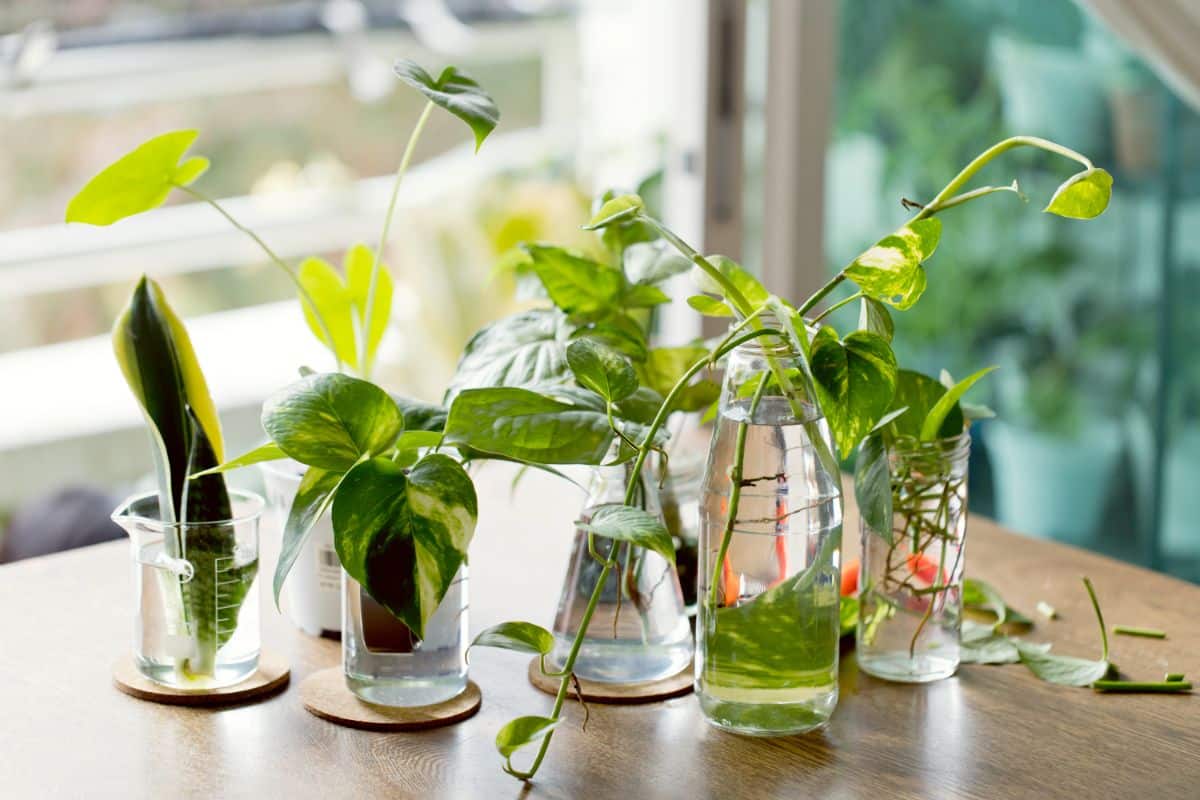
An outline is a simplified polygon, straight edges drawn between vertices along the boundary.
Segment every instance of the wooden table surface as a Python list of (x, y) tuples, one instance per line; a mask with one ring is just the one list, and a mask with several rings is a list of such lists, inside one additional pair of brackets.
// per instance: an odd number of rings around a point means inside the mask
[[(492, 738), (512, 716), (548, 713), (552, 700), (527, 684), (525, 657), (495, 650), (472, 653), (471, 675), (485, 695), (480, 714), (457, 726), (424, 733), (386, 734), (339, 728), (305, 712), (296, 688), (307, 673), (339, 663), (337, 644), (304, 636), (264, 602), (264, 643), (289, 657), (294, 675), (289, 690), (262, 703), (220, 710), (184, 709), (137, 701), (111, 687), (110, 666), (131, 640), (131, 581), (127, 546), (116, 542), (0, 568), (0, 797), (423, 798), (720, 798), (739, 797), (900, 798), (1200, 798), (1200, 697), (1108, 695), (1040, 683), (1023, 666), (963, 666), (956, 677), (928, 686), (891, 685), (859, 673), (852, 654), (842, 660), (840, 703), (828, 728), (815, 734), (781, 739), (745, 739), (708, 727), (691, 695), (650, 706), (593, 706), (586, 732), (581, 730), (582, 710), (571, 705), (536, 782), (527, 787), (502, 773)], [(993, 583), (1013, 605), (1031, 614), (1038, 599), (1056, 606), (1062, 619), (1041, 624), (1030, 638), (1055, 642), (1055, 652), (1097, 657), (1097, 630), (1079, 575), (1091, 576), (1110, 623), (1160, 626), (1171, 634), (1166, 641), (1112, 637), (1113, 659), (1132, 676), (1158, 680), (1169, 669), (1200, 679), (1200, 588), (1076, 549), (1016, 536), (979, 517), (971, 519), (967, 573)], [(574, 487), (540, 475), (527, 476), (514, 499), (509, 496), (509, 475), (496, 469), (481, 476), (481, 523), (471, 557), (471, 627), (475, 631), (508, 618), (550, 623), (569, 547), (570, 521), (581, 499)], [(856, 551), (857, 520), (847, 519), (846, 551)]]

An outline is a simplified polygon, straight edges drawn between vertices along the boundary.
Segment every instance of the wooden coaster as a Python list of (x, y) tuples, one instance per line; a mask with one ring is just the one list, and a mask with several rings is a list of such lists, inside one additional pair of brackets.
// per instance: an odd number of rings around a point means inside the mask
[(481, 706), (481, 691), (474, 682), (468, 681), (466, 689), (456, 697), (438, 704), (415, 707), (397, 707), (377, 705), (362, 700), (352, 692), (346, 684), (343, 670), (341, 666), (314, 672), (300, 684), (300, 695), (306, 709), (312, 714), (339, 725), (374, 731), (410, 731), (434, 728), (456, 723), (475, 715)]
[[(660, 680), (637, 683), (612, 683), (581, 679), (577, 682), (584, 701), (608, 704), (636, 704), (649, 703), (681, 696), (693, 691), (693, 666), (689, 666), (674, 675)], [(529, 664), (528, 677), (534, 687), (548, 694), (557, 695), (562, 679), (549, 677), (541, 672), (539, 659), (534, 657)], [(579, 698), (573, 681), (568, 697), (572, 699)]]
[(132, 655), (125, 655), (113, 665), (113, 681), (117, 689), (136, 698), (165, 704), (189, 706), (217, 706), (238, 704), (264, 698), (280, 691), (289, 683), (290, 670), (283, 658), (268, 651), (260, 653), (258, 671), (247, 679), (230, 686), (213, 689), (184, 690), (162, 685), (145, 677), (138, 669)]

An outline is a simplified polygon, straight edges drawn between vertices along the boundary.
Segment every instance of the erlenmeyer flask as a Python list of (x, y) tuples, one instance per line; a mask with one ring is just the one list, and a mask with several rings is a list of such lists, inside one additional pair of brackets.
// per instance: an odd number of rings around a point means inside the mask
[(262, 498), (249, 492), (229, 491), (234, 516), (227, 520), (189, 523), (162, 522), (158, 496), (156, 492), (130, 497), (111, 516), (130, 535), (136, 597), (134, 656), (139, 671), (150, 680), (175, 688), (208, 689), (236, 684), (257, 671), (260, 646), (258, 587), (258, 522), (264, 504)]
[[(657, 553), (595, 536), (595, 546), (599, 556), (607, 558), (614, 547), (618, 548), (620, 568), (610, 571), (573, 669), (580, 678), (611, 683), (635, 683), (671, 677), (687, 667), (692, 660), (693, 644), (676, 567)], [(577, 529), (553, 630), (557, 642), (548, 660), (555, 670), (563, 668), (602, 568), (589, 551), (587, 532)], [(622, 505), (632, 465), (596, 467), (580, 519), (586, 522), (601, 505)], [(634, 504), (662, 517), (657, 490), (651, 477), (643, 473)]]

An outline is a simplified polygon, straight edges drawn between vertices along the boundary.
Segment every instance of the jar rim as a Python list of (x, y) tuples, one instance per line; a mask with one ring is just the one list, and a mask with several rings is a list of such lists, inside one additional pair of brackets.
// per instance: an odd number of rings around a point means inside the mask
[(888, 447), (889, 452), (893, 452), (899, 455), (937, 454), (950, 456), (962, 453), (969, 452), (972, 439), (969, 429), (964, 429), (962, 433), (957, 435), (926, 440), (922, 440), (909, 436), (901, 436), (891, 442)]
[(260, 517), (265, 507), (265, 500), (260, 494), (244, 490), (228, 489), (227, 492), (231, 500), (231, 506), (237, 503), (248, 509), (227, 519), (184, 522), (168, 522), (133, 510), (140, 504), (150, 499), (158, 500), (160, 493), (156, 490), (140, 493), (126, 498), (109, 517), (116, 523), (129, 522), (141, 523), (163, 529), (184, 529), (217, 525), (235, 526), (244, 523), (253, 521)]

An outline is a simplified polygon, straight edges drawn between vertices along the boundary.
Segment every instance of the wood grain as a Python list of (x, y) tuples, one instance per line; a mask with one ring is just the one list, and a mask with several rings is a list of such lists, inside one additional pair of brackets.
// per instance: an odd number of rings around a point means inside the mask
[(283, 689), (289, 681), (290, 671), (286, 661), (278, 655), (270, 652), (260, 654), (258, 670), (249, 678), (235, 685), (202, 691), (191, 691), (169, 687), (155, 682), (145, 677), (138, 669), (132, 656), (127, 654), (119, 658), (113, 666), (112, 672), (115, 688), (129, 695), (144, 700), (172, 705), (189, 706), (219, 706), (239, 704), (263, 699)]
[[(339, 664), (338, 644), (298, 633), (263, 597), (264, 645), (287, 658), (295, 679), (285, 692), (260, 703), (220, 709), (188, 709), (136, 701), (111, 689), (110, 664), (129, 647), (133, 608), (128, 546), (116, 543), (0, 567), (0, 796), (7, 798), (428, 798), (867, 798), (1111, 798), (1196, 800), (1200, 792), (1200, 698), (1189, 696), (1103, 695), (1041, 683), (1022, 666), (964, 666), (955, 678), (925, 686), (893, 685), (862, 675), (850, 654), (841, 662), (841, 701), (827, 729), (812, 735), (779, 739), (739, 738), (706, 725), (692, 696), (641, 706), (592, 706), (586, 732), (579, 704), (570, 703), (538, 779), (528, 788), (503, 773), (493, 744), (497, 730), (514, 716), (549, 713), (553, 700), (528, 684), (525, 655), (481, 648), (471, 653), (471, 676), (486, 697), (479, 714), (460, 724), (419, 733), (384, 734), (331, 725), (305, 711), (297, 688), (307, 675)], [(968, 532), (967, 573), (994, 584), (1014, 606), (1030, 614), (1040, 599), (1058, 608), (1062, 619), (1039, 623), (1028, 639), (1053, 642), (1057, 652), (1096, 657), (1098, 633), (1079, 575), (1091, 576), (1109, 619), (1166, 629), (1168, 640), (1112, 637), (1113, 658), (1130, 677), (1157, 678), (1169, 670), (1200, 678), (1200, 587), (1069, 547), (1022, 537), (975, 516)], [(511, 471), (491, 468), (479, 472), (480, 522), (471, 560), (471, 628), (476, 632), (509, 618), (551, 624), (582, 494), (567, 483), (530, 471), (510, 497)], [(847, 556), (857, 553), (857, 521), (850, 512), (845, 530)]]
[[(690, 665), (679, 673), (660, 680), (635, 683), (609, 683), (584, 679), (578, 679), (571, 687), (568, 697), (576, 701), (581, 694), (584, 701), (622, 705), (652, 703), (689, 694), (693, 689), (694, 668)], [(542, 673), (540, 659), (534, 658), (529, 663), (527, 672), (530, 683), (540, 691), (556, 697), (561, 685), (561, 678), (549, 677)]]
[(480, 708), (482, 696), (479, 688), (473, 681), (469, 681), (465, 690), (450, 700), (434, 705), (402, 708), (380, 706), (362, 701), (347, 687), (343, 669), (339, 666), (318, 671), (308, 676), (300, 685), (300, 697), (306, 709), (316, 716), (339, 725), (371, 731), (420, 731), (458, 723), (476, 714)]

